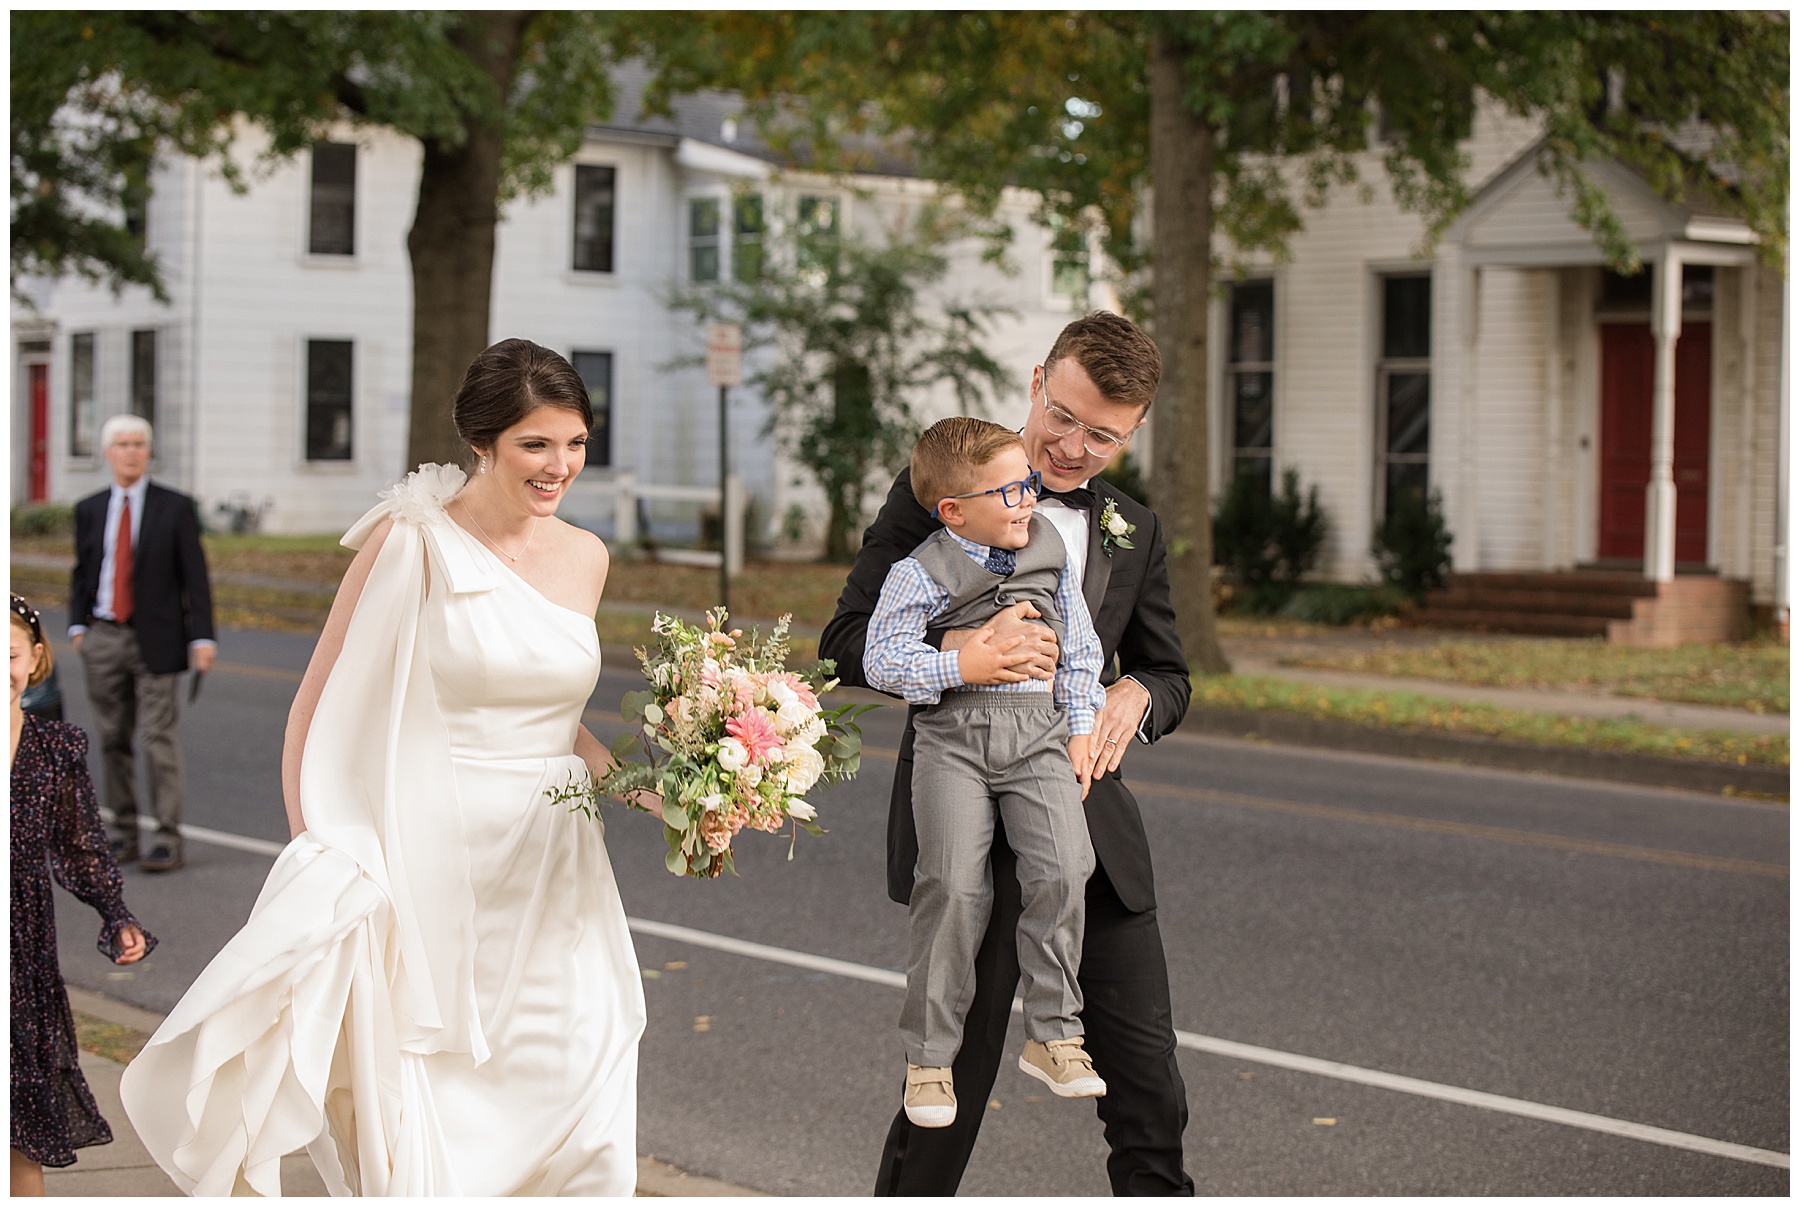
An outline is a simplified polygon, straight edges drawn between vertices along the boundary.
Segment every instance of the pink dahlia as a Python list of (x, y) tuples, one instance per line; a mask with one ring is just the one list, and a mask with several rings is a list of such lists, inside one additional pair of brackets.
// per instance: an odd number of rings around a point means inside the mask
[(738, 739), (744, 745), (751, 763), (762, 765), (780, 757), (782, 753), (781, 739), (767, 710), (751, 707), (726, 721), (727, 732)]

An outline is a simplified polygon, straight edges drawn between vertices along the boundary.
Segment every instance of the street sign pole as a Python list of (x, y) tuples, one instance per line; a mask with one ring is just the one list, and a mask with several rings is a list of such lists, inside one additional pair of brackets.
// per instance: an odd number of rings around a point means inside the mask
[(728, 424), (729, 386), (720, 384), (718, 406), (719, 448), (719, 528), (720, 550), (719, 595), (721, 606), (729, 610), (728, 524), (730, 520), (728, 490), (729, 459)]
[(728, 423), (729, 388), (742, 383), (742, 328), (737, 324), (715, 323), (708, 326), (706, 337), (706, 373), (708, 382), (718, 388), (719, 466), (720, 604), (729, 610), (729, 553), (731, 545), (729, 536), (730, 510)]

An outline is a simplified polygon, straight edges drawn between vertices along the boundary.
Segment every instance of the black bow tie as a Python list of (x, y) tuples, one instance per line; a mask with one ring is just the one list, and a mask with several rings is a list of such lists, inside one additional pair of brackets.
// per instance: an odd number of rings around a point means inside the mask
[(1055, 500), (1068, 507), (1091, 510), (1095, 507), (1097, 500), (1096, 492), (1091, 488), (1083, 486), (1069, 491), (1059, 492), (1045, 488), (1041, 497), (1046, 500)]

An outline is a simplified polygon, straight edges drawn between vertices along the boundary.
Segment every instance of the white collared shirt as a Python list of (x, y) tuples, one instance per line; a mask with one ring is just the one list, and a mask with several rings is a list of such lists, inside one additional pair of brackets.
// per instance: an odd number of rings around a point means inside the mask
[(115, 562), (119, 521), (125, 500), (129, 498), (131, 509), (131, 543), (134, 551), (140, 546), (139, 537), (147, 492), (148, 476), (144, 474), (131, 487), (121, 487), (115, 482), (112, 486), (103, 534), (104, 550), (93, 615), (103, 619), (114, 620), (113, 598), (116, 575)]
[[(1053, 524), (1065, 543), (1071, 564), (1078, 581), (1085, 581), (1086, 563), (1092, 518), (1088, 509), (1073, 507), (1061, 500), (1045, 497), (1038, 500), (1037, 511)], [(1146, 690), (1146, 694), (1151, 696), (1137, 732), (1138, 740), (1146, 744), (1150, 743), (1151, 721), (1155, 698)], [(1091, 478), (1078, 485), (1085, 488), (1091, 485)], [(1142, 685), (1134, 676), (1126, 675), (1122, 676)]]

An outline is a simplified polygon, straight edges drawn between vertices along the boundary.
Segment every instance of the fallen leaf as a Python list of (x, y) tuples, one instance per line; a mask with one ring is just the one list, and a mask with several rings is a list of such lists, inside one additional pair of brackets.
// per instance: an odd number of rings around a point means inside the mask
[(640, 973), (644, 979), (656, 979), (661, 976), (661, 972), (655, 969), (643, 968)]
[(688, 965), (686, 961), (678, 961), (666, 962), (663, 969), (673, 971), (679, 971), (687, 969)]
[(988, 1109), (996, 1111), (1001, 1109), (1001, 1102), (997, 1099), (991, 1099), (988, 1104)]
[(710, 1031), (711, 1016), (698, 1016), (695, 1021), (693, 1028), (694, 1032), (705, 1032)]
[(1256, 1075), (1254, 1071), (1241, 1071), (1236, 1074), (1238, 1078), (1246, 1081), (1253, 1080)]
[(1314, 1125), (1323, 1126), (1336, 1126), (1338, 1119), (1331, 1117), (1315, 1117), (1312, 1121)]

